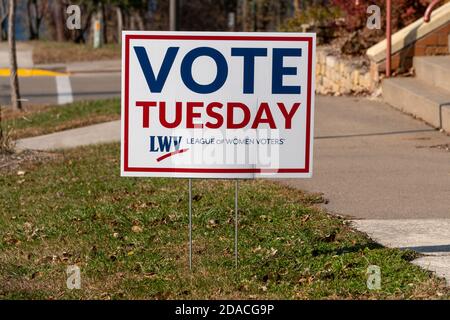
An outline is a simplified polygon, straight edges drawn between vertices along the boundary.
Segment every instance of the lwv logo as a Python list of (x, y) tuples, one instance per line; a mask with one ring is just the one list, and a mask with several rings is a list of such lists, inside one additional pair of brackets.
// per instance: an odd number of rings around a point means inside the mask
[(154, 153), (155, 152), (168, 152), (156, 159), (159, 162), (173, 155), (177, 154), (182, 153), (189, 149), (180, 149), (181, 142), (182, 136), (150, 136), (150, 152)]
[(150, 136), (150, 152), (169, 152), (172, 146), (173, 144), (173, 146), (176, 151), (179, 150), (182, 137), (178, 136), (179, 137), (167, 136)]

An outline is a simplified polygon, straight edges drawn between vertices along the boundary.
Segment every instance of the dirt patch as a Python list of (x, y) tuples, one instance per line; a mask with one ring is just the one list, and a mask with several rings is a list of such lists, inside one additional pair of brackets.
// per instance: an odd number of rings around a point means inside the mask
[[(416, 148), (420, 149), (425, 148), (436, 149), (448, 152), (450, 152), (450, 144), (441, 144), (437, 145), (433, 145), (429, 146), (424, 145), (416, 146)], [(421, 139), (424, 140), (426, 139)]]
[(62, 63), (80, 61), (91, 61), (102, 60), (121, 59), (121, 47), (117, 44), (108, 44), (98, 48), (94, 48), (91, 46), (83, 44), (78, 44), (67, 42), (41, 41), (30, 42), (33, 46), (33, 60), (35, 64)]
[(430, 147), (431, 148), (433, 148), (445, 151), (450, 152), (450, 144), (443, 144), (439, 145), (435, 145)]
[(22, 110), (14, 110), (11, 108), (3, 108), (2, 111), (2, 116), (3, 120), (10, 120), (24, 118), (22, 119), (27, 120), (27, 116), (40, 112), (44, 112), (48, 110), (50, 106), (46, 105), (35, 105), (33, 106), (24, 106)]
[(31, 165), (43, 163), (55, 160), (62, 157), (62, 155), (57, 153), (53, 153), (35, 150), (25, 150), (20, 152), (9, 154), (0, 154), (0, 174), (4, 174), (13, 173), (22, 174), (16, 171), (23, 167), (27, 167)]

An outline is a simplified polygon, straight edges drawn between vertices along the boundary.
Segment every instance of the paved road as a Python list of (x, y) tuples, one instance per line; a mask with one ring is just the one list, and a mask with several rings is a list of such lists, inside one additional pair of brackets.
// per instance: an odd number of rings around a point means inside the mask
[[(39, 65), (35, 65), (33, 61), (32, 46), (22, 42), (17, 42), (17, 56), (19, 68), (30, 70), (35, 69), (47, 69), (70, 74), (58, 76), (19, 77), (19, 85), (22, 99), (24, 105), (48, 104), (63, 104), (79, 100), (101, 99), (120, 96), (120, 78), (121, 60), (109, 60), (82, 62), (76, 62), (60, 64)], [(10, 91), (9, 76), (0, 76), (0, 105), (10, 105)], [(0, 69), (5, 68), (9, 68), (9, 49), (7, 43), (0, 43)]]
[[(52, 104), (65, 103), (73, 101), (110, 98), (120, 96), (120, 72), (95, 72), (93, 73), (76, 73), (66, 77), (37, 77), (19, 78), (19, 84), (22, 98), (25, 105), (38, 104)], [(9, 77), (0, 77), (0, 104), (10, 104)]]

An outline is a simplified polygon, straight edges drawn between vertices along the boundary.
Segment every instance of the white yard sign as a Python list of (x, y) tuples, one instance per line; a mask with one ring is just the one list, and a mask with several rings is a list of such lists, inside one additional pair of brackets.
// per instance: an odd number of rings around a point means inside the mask
[(122, 65), (122, 134), (121, 175), (126, 176), (152, 176), (206, 178), (252, 178), (265, 177), (284, 178), (291, 177), (304, 178), (312, 176), (313, 126), (314, 113), (315, 35), (300, 33), (247, 33), (141, 32), (129, 31), (123, 32)]

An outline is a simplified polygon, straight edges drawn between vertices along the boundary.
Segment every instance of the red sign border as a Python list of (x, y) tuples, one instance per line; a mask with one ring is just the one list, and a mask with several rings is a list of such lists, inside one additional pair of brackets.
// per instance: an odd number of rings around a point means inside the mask
[[(125, 108), (124, 143), (124, 172), (168, 172), (191, 173), (309, 173), (310, 169), (311, 138), (310, 128), (311, 130), (311, 110), (312, 88), (312, 57), (313, 37), (279, 36), (244, 36), (210, 35), (133, 35), (125, 34), (125, 94), (124, 98)], [(130, 40), (134, 39), (167, 40), (217, 40), (240, 41), (304, 41), (308, 42), (308, 66), (309, 70), (308, 75), (307, 110), (306, 133), (305, 168), (279, 168), (275, 169), (253, 168), (242, 169), (236, 168), (231, 169), (225, 168), (162, 168), (140, 167), (129, 167), (128, 162), (128, 138), (129, 116), (128, 112), (129, 108), (129, 54)]]

